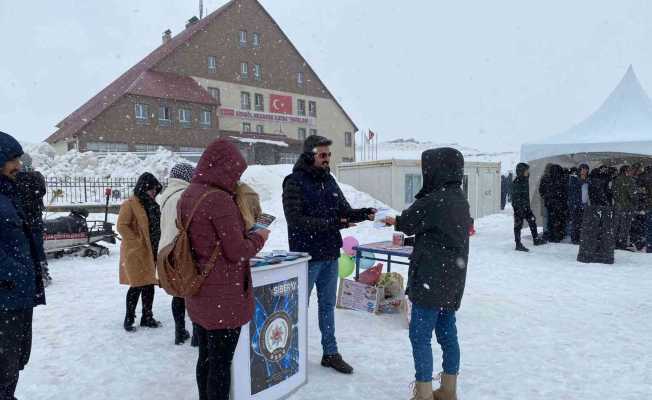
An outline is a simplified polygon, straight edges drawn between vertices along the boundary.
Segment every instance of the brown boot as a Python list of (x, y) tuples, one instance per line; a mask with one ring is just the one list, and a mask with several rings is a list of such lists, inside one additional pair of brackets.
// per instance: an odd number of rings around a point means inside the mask
[(422, 382), (416, 381), (413, 387), (413, 396), (410, 400), (433, 400), (432, 381), (426, 382)]
[(457, 382), (457, 375), (450, 375), (442, 373), (441, 378), (440, 388), (439, 388), (433, 392), (433, 396), (434, 400), (457, 400), (456, 390)]

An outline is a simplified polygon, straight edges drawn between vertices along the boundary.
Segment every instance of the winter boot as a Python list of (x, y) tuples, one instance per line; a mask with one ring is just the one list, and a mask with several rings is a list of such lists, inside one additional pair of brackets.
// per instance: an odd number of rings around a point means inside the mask
[(353, 368), (343, 360), (341, 355), (339, 353), (332, 355), (324, 355), (321, 361), (321, 365), (328, 368), (332, 368), (341, 373), (346, 374), (353, 374)]
[(180, 345), (184, 343), (190, 338), (190, 334), (184, 327), (178, 328), (179, 327), (175, 328), (175, 345)]
[(194, 325), (193, 326), (193, 331), (191, 339), (191, 347), (199, 347), (199, 343), (198, 338)]
[(135, 315), (131, 314), (132, 315), (128, 314), (125, 317), (124, 324), (123, 324), (125, 331), (130, 332), (132, 332), (136, 330), (134, 326), (135, 319)]
[(432, 381), (426, 382), (422, 382), (416, 381), (412, 386), (412, 395), (411, 400), (432, 400), (434, 395), (432, 388)]
[(457, 400), (456, 390), (457, 384), (457, 375), (451, 375), (442, 373), (441, 375), (440, 388), (439, 388), (433, 392), (433, 400)]
[(516, 244), (515, 250), (518, 251), (525, 252), (529, 252), (529, 248), (528, 250), (522, 243), (518, 242)]
[(141, 327), (156, 328), (160, 327), (162, 324), (158, 321), (154, 319), (152, 313), (147, 313), (149, 314), (144, 314), (141, 318), (140, 325)]
[(540, 246), (545, 244), (548, 242), (543, 238), (533, 238), (533, 244), (536, 246)]

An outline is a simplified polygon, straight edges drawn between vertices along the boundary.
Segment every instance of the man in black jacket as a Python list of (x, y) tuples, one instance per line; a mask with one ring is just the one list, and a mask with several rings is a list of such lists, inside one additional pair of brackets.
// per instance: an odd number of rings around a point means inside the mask
[(527, 220), (533, 237), (533, 242), (535, 246), (546, 243), (539, 238), (535, 216), (531, 210), (529, 192), (529, 165), (524, 163), (519, 163), (516, 168), (516, 172), (517, 176), (512, 185), (512, 204), (514, 211), (514, 234), (516, 246), (515, 249), (518, 251), (528, 252), (529, 250), (521, 243), (521, 231), (523, 227), (523, 220)]
[[(469, 227), (472, 223), (468, 203), (461, 187), (463, 179), (464, 159), (460, 152), (451, 148), (440, 148), (426, 151), (422, 154), (423, 188), (416, 196), (416, 201), (396, 218), (388, 218), (384, 221), (407, 235), (415, 235), (414, 249), (410, 259), (407, 293), (412, 304), (410, 335), (416, 372), (415, 400), (431, 400), (456, 399), (456, 385), (460, 362), (460, 353), (454, 314), (460, 307), (465, 285), (469, 247)], [(441, 377), (441, 387), (432, 392), (433, 361), (431, 343), (433, 329), (443, 353), (443, 373)]]
[(293, 173), (285, 178), (283, 185), (283, 206), (288, 226), (289, 246), (291, 251), (306, 252), (313, 258), (309, 263), (309, 291), (317, 286), (319, 325), (322, 336), (323, 357), (321, 362), (322, 366), (333, 368), (339, 372), (350, 374), (354, 369), (344, 361), (338, 351), (335, 335), (334, 314), (338, 275), (338, 260), (342, 243), (340, 231), (364, 220), (373, 220), (376, 210), (372, 208), (352, 209), (330, 172), (330, 140), (324, 137), (314, 135), (305, 139), (303, 152), (293, 169)]

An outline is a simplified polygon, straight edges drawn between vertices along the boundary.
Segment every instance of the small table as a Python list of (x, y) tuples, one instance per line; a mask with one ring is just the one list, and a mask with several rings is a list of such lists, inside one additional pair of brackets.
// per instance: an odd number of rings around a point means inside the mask
[[(411, 246), (397, 246), (391, 241), (381, 242), (371, 243), (354, 247), (352, 249), (356, 251), (356, 259), (355, 264), (356, 268), (355, 275), (356, 282), (359, 278), (360, 262), (361, 259), (368, 259), (385, 262), (387, 263), (387, 272), (391, 272), (391, 264), (394, 263), (404, 265), (409, 265), (409, 262), (397, 261), (392, 260), (392, 257), (401, 257), (408, 258), (412, 255), (413, 247)], [(363, 252), (373, 253), (375, 257), (362, 256)], [(376, 254), (386, 255), (386, 258), (375, 258)]]

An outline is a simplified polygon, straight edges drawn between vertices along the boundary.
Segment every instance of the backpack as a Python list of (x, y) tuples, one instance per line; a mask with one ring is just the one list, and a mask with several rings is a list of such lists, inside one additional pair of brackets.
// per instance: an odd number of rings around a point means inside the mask
[(188, 229), (196, 211), (201, 203), (209, 194), (217, 192), (219, 190), (213, 190), (204, 193), (198, 200), (192, 210), (186, 223), (181, 226), (178, 216), (175, 222), (178, 230), (177, 234), (172, 242), (161, 249), (158, 254), (156, 266), (160, 285), (168, 294), (177, 297), (189, 297), (198, 293), (201, 286), (206, 278), (212, 270), (217, 259), (220, 254), (220, 242), (218, 241), (205, 270), (201, 270), (195, 261), (188, 233)]

